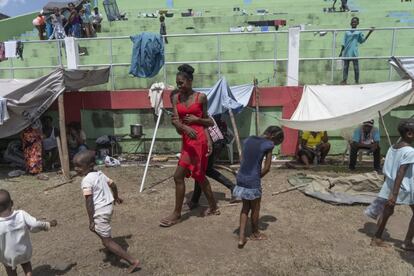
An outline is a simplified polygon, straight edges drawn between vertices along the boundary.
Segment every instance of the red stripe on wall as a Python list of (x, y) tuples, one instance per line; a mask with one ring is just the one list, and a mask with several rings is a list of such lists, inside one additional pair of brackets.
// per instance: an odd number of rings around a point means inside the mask
[[(65, 113), (67, 122), (76, 121), (81, 122), (81, 109), (112, 109), (116, 110), (125, 109), (147, 109), (151, 108), (148, 96), (148, 90), (123, 90), (119, 91), (78, 92), (69, 92), (65, 93)], [(258, 89), (259, 97), (259, 106), (264, 107), (282, 107), (282, 118), (290, 118), (299, 103), (303, 89), (302, 87), (267, 87)], [(285, 134), (285, 139), (282, 145), (282, 153), (288, 155), (294, 154), (296, 150), (298, 137), (298, 132), (295, 130), (284, 128)], [(164, 105), (167, 109), (171, 107), (169, 97), (171, 91), (166, 91), (163, 96)], [(255, 106), (255, 94), (251, 98), (250, 105)], [(57, 104), (51, 108), (56, 110)]]

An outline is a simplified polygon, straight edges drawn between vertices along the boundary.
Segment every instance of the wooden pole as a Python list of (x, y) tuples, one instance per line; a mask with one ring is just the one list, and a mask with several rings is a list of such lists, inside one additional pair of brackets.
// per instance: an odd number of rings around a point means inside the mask
[(64, 165), (63, 167), (64, 161), (64, 159), (62, 151), (61, 141), (59, 135), (57, 138), (56, 136), (57, 145), (59, 156), (61, 166), (61, 170), (64, 177), (66, 174), (64, 170)]
[(242, 159), (242, 149), (240, 140), (239, 136), (239, 132), (237, 127), (234, 115), (231, 109), (229, 109), (229, 113), (231, 121), (235, 136), (236, 143), (238, 151), (239, 157), (239, 161), (243, 160)]
[(256, 78), (254, 78), (254, 82), (255, 98), (255, 105), (256, 111), (255, 118), (256, 136), (258, 136), (260, 135), (259, 122), (259, 112), (260, 96), (258, 86), (258, 82)]
[(58, 104), (59, 120), (59, 124), (61, 143), (62, 158), (61, 162), (62, 170), (66, 179), (70, 179), (70, 171), (69, 156), (67, 140), (66, 127), (65, 118), (64, 99), (63, 92), (58, 98)]
[(272, 197), (273, 196), (284, 193), (299, 189), (305, 187), (309, 185), (311, 183), (306, 183), (308, 184), (304, 184), (300, 185), (285, 189), (281, 190), (277, 192), (272, 193)]
[(390, 148), (392, 145), (392, 144), (389, 133), (385, 124), (385, 122), (382, 115), (380, 111), (378, 111), (379, 116), (382, 124), (384, 128), (384, 130), (386, 134)]

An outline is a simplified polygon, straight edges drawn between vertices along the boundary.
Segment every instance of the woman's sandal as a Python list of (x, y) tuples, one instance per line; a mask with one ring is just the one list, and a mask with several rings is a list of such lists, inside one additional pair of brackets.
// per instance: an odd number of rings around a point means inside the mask
[(175, 220), (163, 219), (161, 220), (159, 224), (162, 228), (163, 227), (167, 228), (172, 226), (180, 222), (181, 222), (181, 218), (179, 218)]
[(208, 208), (206, 209), (202, 212), (202, 216), (220, 215), (221, 214), (219, 209), (217, 208), (214, 210), (210, 209), (212, 208)]
[(39, 180), (41, 180), (45, 181), (49, 180), (49, 177), (47, 175), (43, 174), (39, 174), (35, 177)]

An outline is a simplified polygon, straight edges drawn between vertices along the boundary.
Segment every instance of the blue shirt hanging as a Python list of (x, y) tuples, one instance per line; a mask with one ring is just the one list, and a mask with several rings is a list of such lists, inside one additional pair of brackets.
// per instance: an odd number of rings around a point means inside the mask
[(133, 43), (133, 48), (132, 53), (131, 64), (129, 73), (136, 77), (147, 78), (155, 77), (163, 66), (165, 61), (164, 50), (164, 44), (161, 35), (153, 33), (144, 32), (140, 34), (135, 36), (131, 36), (130, 38)]

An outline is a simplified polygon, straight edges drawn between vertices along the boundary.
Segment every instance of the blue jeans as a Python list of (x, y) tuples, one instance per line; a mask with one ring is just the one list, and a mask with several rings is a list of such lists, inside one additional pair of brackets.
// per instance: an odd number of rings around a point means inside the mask
[(71, 26), (71, 28), (70, 32), (72, 36), (77, 38), (81, 38), (81, 25), (79, 24), (75, 24)]
[(343, 81), (345, 81), (346, 82), (348, 78), (349, 65), (352, 60), (353, 63), (355, 78), (355, 83), (359, 84), (359, 64), (358, 59), (351, 59), (353, 60), (348, 59), (346, 60), (344, 60), (343, 73)]

